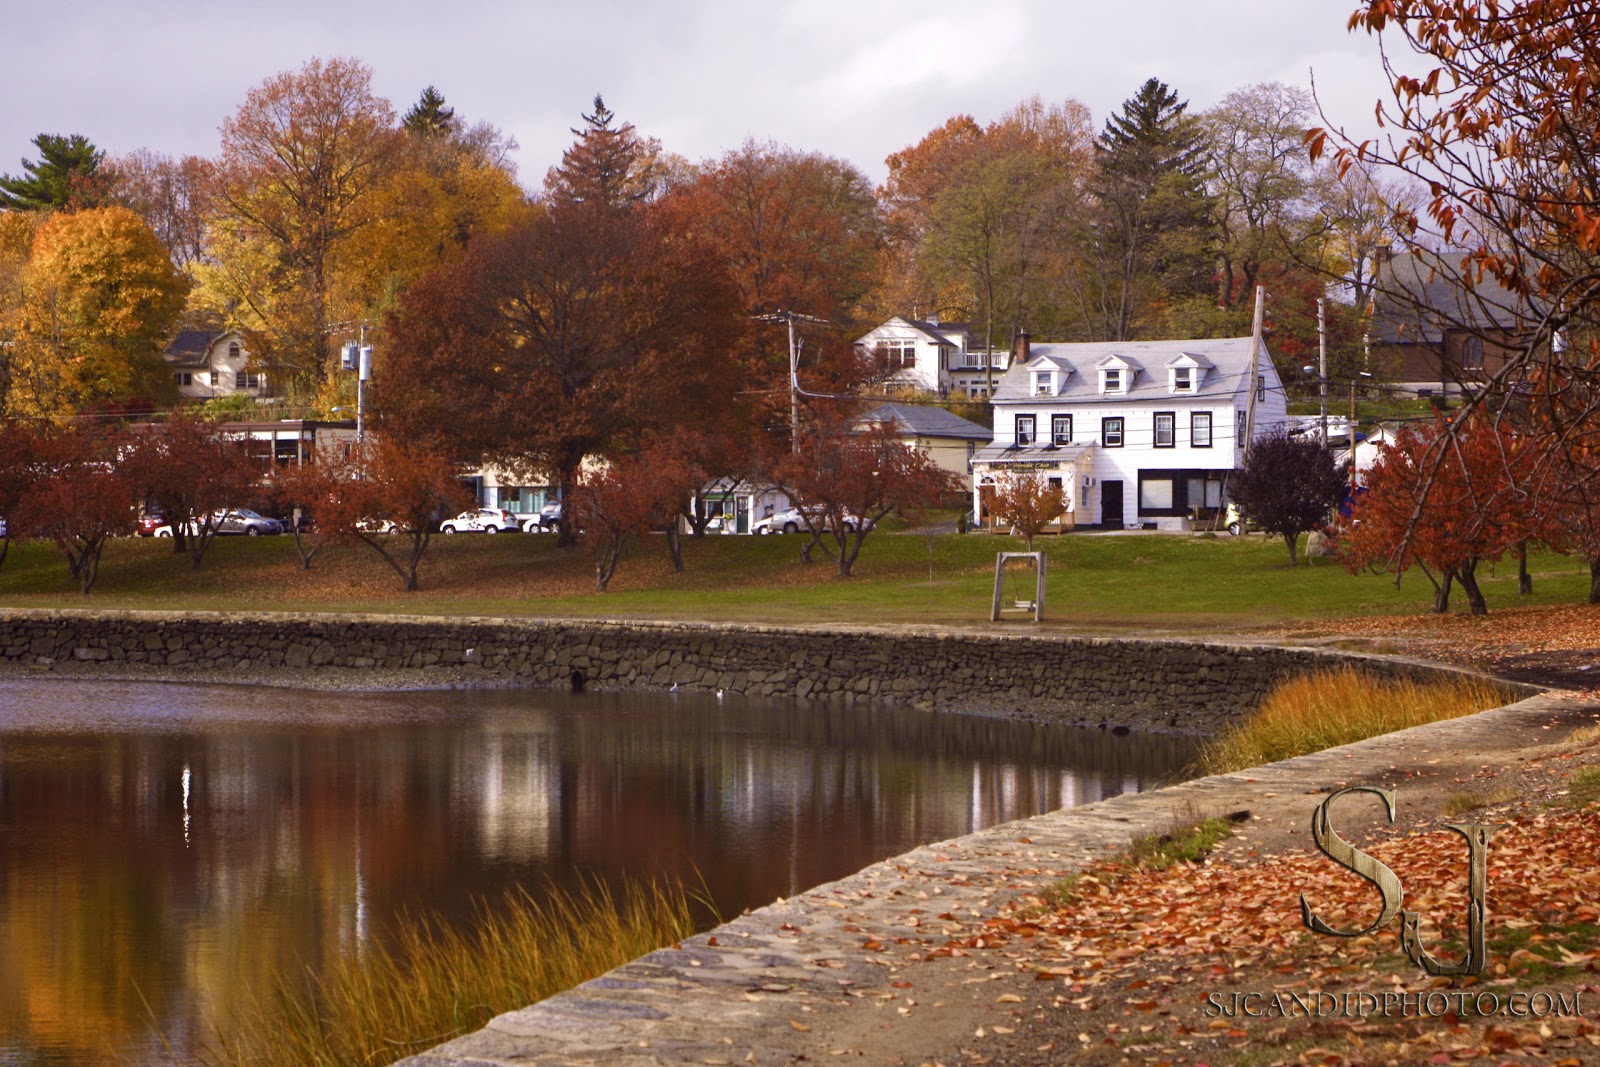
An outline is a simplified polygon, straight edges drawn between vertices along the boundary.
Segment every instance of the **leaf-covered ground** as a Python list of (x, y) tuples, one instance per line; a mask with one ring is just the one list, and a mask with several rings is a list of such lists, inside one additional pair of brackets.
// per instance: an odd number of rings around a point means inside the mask
[[(1406, 889), (1405, 907), (1423, 914), (1423, 946), (1447, 963), (1461, 956), (1466, 904), (1466, 844), (1441, 822), (1507, 824), (1492, 837), (1488, 868), (1489, 968), (1477, 978), (1431, 978), (1400, 952), (1398, 920), (1374, 935), (1350, 939), (1311, 934), (1302, 923), (1298, 898), (1305, 892), (1317, 913), (1338, 927), (1365, 928), (1379, 912), (1379, 894), (1366, 882), (1281, 833), (1221, 847), (1206, 863), (1153, 870), (1122, 863), (1102, 864), (1063, 887), (1068, 903), (1035, 895), (968, 927), (932, 955), (1006, 963), (1035, 973), (1038, 995), (1011, 994), (943, 1063), (1315, 1064), (1600, 1063), (1600, 767), (1600, 745), (1591, 742), (1513, 772), (1486, 766), (1459, 780), (1459, 807), (1481, 800), (1500, 800), (1458, 815), (1424, 820), (1406, 807), (1409, 791), (1402, 785), (1396, 827), (1343, 832), (1394, 869)], [(1316, 994), (1432, 995), (1430, 1015), (1400, 1014), (1403, 1002), (1390, 998), (1390, 1017), (1307, 1017), (1289, 993), (1312, 1005)], [(1556, 1018), (1555, 1004), (1535, 993), (1563, 997), (1583, 1015)], [(1375, 798), (1359, 797), (1340, 802), (1351, 823)], [(1515, 1008), (1544, 1010), (1545, 1017), (1509, 1014)], [(1244, 993), (1263, 994), (1247, 1002), (1260, 1016), (1245, 1015)], [(1502, 1014), (1480, 1014), (1499, 1003)]]

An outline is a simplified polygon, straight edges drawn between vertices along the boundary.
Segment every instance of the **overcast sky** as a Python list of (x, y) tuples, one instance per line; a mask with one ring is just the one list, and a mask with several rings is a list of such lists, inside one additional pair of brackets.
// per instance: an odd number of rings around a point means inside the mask
[(1150, 76), (1159, 76), (1201, 111), (1233, 89), (1270, 80), (1310, 87), (1312, 74), (1329, 121), (1370, 136), (1373, 106), (1384, 90), (1375, 40), (1344, 29), (1355, 0), (616, 0), (486, 0), (361, 2), (357, 0), (205, 0), (82, 0), (69, 4), (2, 4), (9, 43), (0, 74), (10, 105), (0, 113), (0, 173), (17, 173), (36, 133), (82, 133), (113, 155), (143, 147), (172, 155), (216, 153), (218, 125), (262, 79), (316, 57), (353, 56), (373, 69), (375, 88), (403, 112), (430, 83), (469, 121), (490, 121), (519, 142), (520, 180), (532, 189), (558, 157), (597, 91), (621, 118), (693, 161), (715, 156), (752, 137), (846, 158), (881, 182), (885, 158), (960, 112), (987, 122), (1034, 93), (1051, 102), (1073, 97), (1092, 109), (1097, 127)]

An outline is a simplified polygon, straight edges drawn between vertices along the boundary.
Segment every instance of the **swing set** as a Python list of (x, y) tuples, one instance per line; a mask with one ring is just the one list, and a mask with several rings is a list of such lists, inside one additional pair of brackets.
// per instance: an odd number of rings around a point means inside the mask
[[(991, 616), (991, 621), (1000, 621), (1002, 614), (1031, 614), (1034, 622), (1042, 621), (1045, 597), (1046, 557), (1044, 552), (1001, 553), (997, 554)], [(1023, 561), (1023, 565), (1012, 568), (1008, 594), (1007, 564), (1013, 561)], [(1027, 572), (1031, 569), (1033, 573), (1033, 588), (1031, 598), (1028, 594)]]

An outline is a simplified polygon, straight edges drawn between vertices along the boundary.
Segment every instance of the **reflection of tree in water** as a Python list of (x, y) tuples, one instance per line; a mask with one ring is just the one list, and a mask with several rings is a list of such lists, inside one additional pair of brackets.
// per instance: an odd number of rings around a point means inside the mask
[(434, 909), (464, 920), (477, 899), (496, 900), (509, 886), (666, 873), (704, 881), (725, 915), (848, 873), (877, 859), (984, 825), (1149, 784), (1174, 772), (1191, 751), (1184, 739), (1063, 730), (982, 717), (653, 694), (437, 693), (350, 695), (146, 686), (61, 690), (0, 685), (0, 946), (11, 965), (0, 975), (0, 1060), (35, 1049), (76, 1062), (107, 1059), (107, 1049), (142, 1050), (152, 1014), (180, 1050), (201, 1037), (202, 1018), (223, 1017), (244, 990), (262, 989), (273, 972), (328, 960), (378, 932), (402, 909)]

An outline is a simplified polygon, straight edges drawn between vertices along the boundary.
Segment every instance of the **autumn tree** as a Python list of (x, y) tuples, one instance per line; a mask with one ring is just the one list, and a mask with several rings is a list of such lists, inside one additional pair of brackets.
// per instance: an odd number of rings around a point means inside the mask
[(1449, 429), (1442, 421), (1424, 430), (1406, 429), (1395, 443), (1384, 450), (1367, 476), (1368, 491), (1356, 502), (1350, 530), (1342, 540), (1341, 551), (1349, 567), (1384, 566), (1399, 575), (1418, 564), (1435, 587), (1434, 612), (1446, 612), (1452, 584), (1458, 581), (1467, 593), (1472, 614), (1487, 614), (1487, 606), (1475, 573), (1481, 562), (1494, 560), (1530, 535), (1530, 504), (1516, 488), (1525, 456), (1509, 427), (1481, 414)]
[[(1386, 135), (1382, 140), (1339, 144), (1336, 161), (1344, 169), (1371, 164), (1383, 173), (1415, 182), (1428, 191), (1421, 206), (1399, 211), (1399, 236), (1430, 263), (1435, 283), (1428, 288), (1461, 294), (1445, 308), (1429, 307), (1443, 318), (1442, 329), (1476, 330), (1482, 323), (1510, 320), (1520, 325), (1503, 365), (1489, 368), (1485, 387), (1467, 395), (1463, 407), (1499, 417), (1508, 392), (1518, 399), (1507, 411), (1527, 412), (1523, 433), (1558, 438), (1595, 413), (1600, 359), (1600, 174), (1592, 86), (1600, 61), (1600, 8), (1570, 0), (1511, 0), (1488, 9), (1473, 0), (1372, 0), (1357, 7), (1349, 28), (1384, 35), (1384, 64), (1391, 92), (1380, 106)], [(1425, 478), (1438, 477), (1451, 449), (1428, 452)], [(1568, 411), (1561, 392), (1585, 398), (1585, 412)], [(1317, 152), (1339, 140), (1324, 130), (1312, 134)], [(1461, 418), (1445, 433), (1458, 435), (1471, 421)], [(1525, 394), (1521, 382), (1545, 383)], [(1424, 294), (1395, 293), (1399, 301)]]
[(819, 417), (805, 430), (795, 451), (777, 461), (772, 476), (799, 509), (813, 535), (805, 551), (817, 546), (836, 563), (839, 577), (849, 577), (863, 544), (877, 524), (895, 510), (914, 516), (958, 488), (957, 479), (934, 463), (926, 453), (900, 440), (891, 425), (874, 423), (863, 426), (837, 414), (831, 419)]
[[(390, 322), (389, 382), (380, 402), (385, 432), (432, 441), (464, 460), (491, 459), (512, 470), (546, 472), (568, 498), (585, 458), (623, 456), (651, 432), (696, 421), (706, 400), (730, 381), (726, 360), (744, 325), (737, 295), (717, 254), (694, 234), (674, 227), (659, 204), (646, 202), (647, 164), (614, 151), (619, 144), (645, 154), (646, 144), (597, 109), (588, 132), (568, 155), (568, 166), (596, 171), (553, 175), (545, 204), (504, 232), (473, 243), (462, 257), (424, 277), (406, 293)], [(571, 524), (562, 524), (562, 544), (572, 544)]]
[(220, 424), (195, 414), (178, 412), (162, 423), (144, 424), (131, 438), (119, 463), (141, 501), (153, 501), (165, 514), (174, 536), (174, 551), (187, 552), (194, 570), (200, 569), (226, 509), (237, 507), (255, 491), (262, 473), (248, 455), (243, 441), (225, 433)]
[(342, 244), (377, 218), (373, 195), (389, 174), (397, 139), (391, 105), (371, 91), (371, 70), (351, 58), (313, 59), (297, 71), (277, 74), (250, 91), (238, 111), (221, 125), (221, 149), (210, 190), (213, 263), (200, 272), (206, 304), (247, 326), (254, 350), (285, 380), (315, 387), (329, 372), (328, 326), (335, 317), (335, 257)]
[(97, 578), (102, 554), (110, 536), (131, 533), (134, 523), (134, 492), (117, 459), (122, 450), (120, 436), (112, 430), (39, 427), (33, 433), (27, 481), (6, 520), (16, 536), (50, 540), (61, 554), (81, 593), (87, 594)]
[(21, 415), (63, 415), (102, 402), (135, 398), (157, 400), (171, 396), (174, 385), (161, 353), (184, 302), (187, 285), (150, 229), (128, 209), (109, 207), (53, 215), (38, 226), (22, 277), (22, 298), (10, 330), (8, 410)]
[(546, 194), (554, 202), (568, 205), (585, 204), (608, 210), (644, 203), (654, 199), (660, 189), (662, 176), (661, 145), (655, 139), (643, 137), (631, 123), (618, 123), (616, 115), (605, 104), (601, 95), (597, 94), (593, 102), (594, 113), (582, 115), (584, 125), (571, 131), (577, 140), (563, 153), (562, 163), (548, 172), (545, 183)]
[(81, 134), (63, 135), (41, 133), (32, 140), (39, 153), (38, 161), (22, 160), (24, 174), (0, 176), (0, 209), (23, 211), (47, 211), (71, 208), (100, 206), (106, 197), (106, 176), (99, 172), (105, 155)]
[(419, 589), (418, 572), (440, 517), (471, 505), (471, 494), (460, 482), (459, 468), (450, 458), (438, 452), (383, 436), (353, 446), (345, 455), (320, 455), (312, 458), (320, 473), (315, 477), (327, 491), (315, 505), (314, 518), (323, 537), (367, 545), (399, 576), (406, 592)]
[(666, 534), (669, 553), (678, 572), (684, 569), (678, 536), (683, 498), (704, 483), (704, 473), (695, 469), (669, 439), (653, 439), (638, 452), (584, 474), (572, 499), (572, 517), (595, 557), (597, 591), (605, 591), (615, 573), (627, 544), (633, 539), (658, 529)]
[(1234, 473), (1227, 486), (1230, 499), (1263, 530), (1283, 536), (1293, 566), (1297, 561), (1297, 537), (1325, 522), (1344, 494), (1346, 471), (1334, 463), (1331, 453), (1318, 441), (1278, 431), (1258, 438), (1248, 447), (1242, 468)]
[(178, 159), (144, 149), (113, 159), (109, 165), (114, 178), (113, 198), (140, 216), (160, 241), (172, 261), (182, 270), (203, 260), (207, 252), (205, 218), (208, 211), (206, 193), (214, 179), (209, 161), (192, 155)]
[(1027, 551), (1033, 551), (1033, 540), (1049, 525), (1060, 521), (1068, 506), (1066, 494), (1059, 480), (1053, 481), (1037, 470), (1004, 471), (996, 478), (991, 505), (994, 513), (1009, 523), (1013, 530), (1026, 538)]

